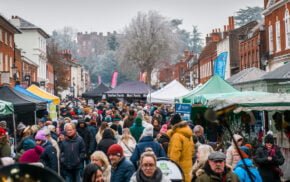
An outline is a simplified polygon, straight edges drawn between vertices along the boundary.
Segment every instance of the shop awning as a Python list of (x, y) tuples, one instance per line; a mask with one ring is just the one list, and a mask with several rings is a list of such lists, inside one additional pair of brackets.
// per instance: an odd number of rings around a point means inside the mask
[(38, 96), (27, 90), (19, 85), (17, 85), (14, 87), (14, 91), (15, 89), (16, 91), (28, 96), (38, 100), (41, 101), (48, 103), (51, 103), (52, 101), (53, 100), (49, 99), (42, 98)]
[(56, 96), (51, 94), (40, 88), (35, 85), (31, 85), (31, 86), (27, 88), (27, 90), (40, 97), (43, 98), (50, 100), (52, 100), (53, 103), (57, 105), (60, 103), (60, 98)]

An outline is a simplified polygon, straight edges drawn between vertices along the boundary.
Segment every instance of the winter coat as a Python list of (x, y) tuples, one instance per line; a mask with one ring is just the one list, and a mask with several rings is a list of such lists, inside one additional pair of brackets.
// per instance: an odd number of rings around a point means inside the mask
[(168, 147), (170, 139), (167, 134), (161, 134), (161, 135), (157, 140), (162, 146), (166, 154), (168, 153)]
[(44, 152), (41, 154), (40, 159), (40, 160), (44, 165), (45, 166), (57, 172), (58, 172), (58, 165), (57, 152), (56, 150), (49, 141), (47, 141), (41, 146), (44, 148)]
[[(227, 164), (233, 168), (234, 169), (236, 165), (241, 159), (241, 158), (233, 142), (232, 141), (232, 145), (227, 149), (226, 156), (226, 164)], [(242, 136), (235, 134), (234, 137), (235, 141), (239, 141), (237, 140), (242, 139)]]
[(93, 139), (93, 151), (95, 151), (97, 146), (97, 144), (96, 137), (95, 137), (98, 132), (98, 129), (96, 125), (90, 125), (87, 127), (91, 134)]
[[(171, 182), (171, 180), (167, 178), (164, 174), (163, 175), (161, 171), (158, 167), (155, 173), (154, 177), (150, 178), (151, 181), (158, 182)], [(142, 182), (144, 181), (137, 176), (140, 176), (141, 171), (140, 169), (136, 171), (133, 175), (130, 180), (130, 182)], [(155, 176), (158, 176), (159, 178), (161, 177), (160, 181), (159, 179), (158, 181)]]
[(188, 126), (186, 121), (182, 121), (182, 122), (175, 124), (172, 129), (167, 132), (168, 137), (169, 136), (170, 140), (168, 150), (168, 157), (179, 165), (183, 171), (185, 178), (185, 182), (189, 182), (191, 178), (192, 160), (192, 159), (194, 152), (194, 147), (193, 138), (192, 140), (193, 133), (189, 126)]
[(130, 116), (126, 119), (125, 120), (123, 126), (123, 128), (130, 128), (134, 123), (135, 117), (134, 116)]
[[(240, 182), (252, 182), (245, 168), (244, 164), (242, 160), (240, 160), (237, 164), (235, 168), (234, 167), (234, 172), (238, 177)], [(262, 182), (262, 179), (259, 172), (255, 166), (254, 165), (251, 159), (245, 158), (244, 161), (246, 165), (250, 171), (252, 175), (253, 182)]]
[(5, 136), (0, 139), (1, 140), (0, 143), (0, 158), (5, 157), (11, 157), (11, 148), (9, 142), (7, 140), (7, 136), (6, 138)]
[(279, 169), (279, 166), (283, 164), (285, 159), (284, 158), (279, 148), (279, 147), (274, 145), (273, 148), (275, 151), (275, 153), (271, 161), (267, 160), (268, 156), (270, 156), (266, 147), (264, 146), (258, 148), (255, 155), (254, 160), (258, 167), (258, 169), (263, 180), (263, 182), (267, 182), (280, 181), (280, 178), (277, 170)]
[(139, 160), (142, 153), (146, 151), (147, 148), (151, 148), (155, 154), (157, 158), (163, 157), (167, 157), (165, 152), (161, 145), (157, 142), (155, 142), (152, 136), (144, 136), (146, 137), (142, 137), (139, 142), (136, 146), (134, 151), (130, 159), (137, 169), (137, 163)]
[(233, 173), (230, 168), (225, 168), (225, 170), (222, 176), (219, 176), (214, 173), (210, 168), (209, 164), (207, 163), (206, 162), (204, 169), (204, 173), (199, 176), (195, 179), (195, 182), (222, 182), (224, 178), (225, 180), (223, 181), (230, 182), (239, 182), (239, 180), (236, 174)]
[(87, 127), (86, 123), (84, 122), (83, 122), (85, 126), (83, 127), (79, 127), (80, 123), (78, 123), (77, 130), (78, 134), (83, 138), (85, 145), (87, 157), (89, 157), (94, 151), (94, 141), (93, 137), (91, 133)]
[(131, 128), (130, 126), (130, 131), (131, 135), (135, 138), (136, 142), (138, 142), (141, 135), (142, 135), (144, 128), (144, 126), (142, 126), (142, 120), (141, 122), (137, 121)]
[(60, 160), (61, 164), (64, 169), (69, 169), (67, 170), (74, 169), (80, 169), (82, 166), (82, 164), (86, 156), (85, 145), (83, 140), (80, 136), (76, 134), (74, 137), (70, 138), (68, 138), (60, 143), (60, 152), (61, 150)]
[(117, 165), (116, 167), (112, 167), (111, 174), (111, 182), (129, 182), (131, 177), (135, 171), (134, 165), (132, 164), (130, 160), (129, 160), (124, 157), (123, 157)]
[(110, 146), (117, 143), (116, 139), (114, 137), (113, 131), (110, 130), (112, 129), (105, 129), (103, 135), (103, 137), (99, 144), (97, 146), (97, 150), (101, 150), (102, 151), (106, 154), (107, 154), (107, 151)]
[(124, 139), (122, 139), (117, 143), (122, 147), (124, 154), (124, 155), (127, 159), (131, 159), (130, 158), (132, 155), (136, 146), (136, 142), (134, 138), (132, 137), (130, 138), (129, 139), (125, 145), (125, 143)]
[(34, 141), (34, 140), (33, 136), (29, 135), (29, 136), (24, 137), (19, 141), (21, 142), (17, 143), (17, 147), (16, 150), (18, 153), (23, 149), (23, 145), (24, 141), (30, 139)]

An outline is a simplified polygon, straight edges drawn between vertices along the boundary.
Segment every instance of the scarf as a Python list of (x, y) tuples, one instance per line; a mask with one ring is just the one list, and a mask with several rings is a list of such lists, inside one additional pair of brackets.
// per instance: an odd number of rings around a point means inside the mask
[(144, 175), (143, 171), (139, 169), (136, 173), (136, 178), (138, 182), (161, 182), (162, 178), (162, 174), (161, 170), (157, 167), (152, 177), (148, 177)]

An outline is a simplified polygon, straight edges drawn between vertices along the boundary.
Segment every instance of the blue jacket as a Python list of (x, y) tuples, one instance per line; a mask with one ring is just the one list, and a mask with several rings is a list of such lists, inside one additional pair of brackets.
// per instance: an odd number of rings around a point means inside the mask
[(62, 165), (65, 169), (79, 169), (82, 167), (82, 163), (84, 160), (86, 156), (86, 150), (84, 142), (82, 138), (78, 135), (77, 135), (72, 138), (69, 138), (65, 140), (60, 143), (60, 150), (61, 152), (60, 157), (60, 161)]
[(119, 163), (118, 163), (117, 167), (113, 168), (113, 166), (111, 172), (111, 177), (110, 181), (113, 182), (129, 182), (132, 175), (134, 174), (135, 170), (134, 166), (133, 165), (129, 160), (124, 157), (123, 157)]
[[(242, 160), (240, 160), (237, 164), (234, 170), (234, 172), (238, 177), (240, 181), (241, 182), (251, 182), (250, 177), (249, 177), (247, 172), (245, 168)], [(252, 160), (247, 158), (244, 159), (244, 160), (250, 171), (253, 175), (254, 182), (262, 182), (262, 179), (259, 172), (255, 166), (253, 164)]]
[(44, 166), (49, 168), (57, 172), (58, 170), (58, 163), (57, 154), (56, 150), (49, 141), (47, 141), (41, 145), (45, 149), (43, 153), (41, 154), (40, 158), (41, 162), (45, 165)]
[(138, 144), (137, 144), (133, 153), (130, 159), (137, 169), (137, 163), (139, 160), (142, 153), (146, 151), (146, 148), (151, 148), (155, 154), (157, 158), (163, 157), (167, 157), (165, 152), (160, 143), (154, 141), (154, 140), (152, 136), (144, 136), (146, 137), (142, 137)]

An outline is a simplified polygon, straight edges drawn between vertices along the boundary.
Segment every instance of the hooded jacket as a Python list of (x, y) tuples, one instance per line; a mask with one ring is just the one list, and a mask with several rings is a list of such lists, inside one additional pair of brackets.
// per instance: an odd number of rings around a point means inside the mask
[(144, 126), (142, 126), (142, 120), (141, 118), (137, 118), (135, 119), (135, 123), (134, 125), (130, 127), (130, 131), (131, 135), (135, 138), (136, 142), (138, 142), (141, 135), (142, 135), (144, 128)]
[(194, 145), (192, 137), (193, 133), (189, 126), (188, 126), (186, 121), (182, 121), (174, 125), (172, 129), (167, 132), (168, 137), (169, 136), (170, 140), (168, 150), (168, 157), (179, 165), (183, 171), (185, 178), (185, 182), (190, 182), (191, 178), (192, 158), (194, 153)]
[[(86, 153), (88, 157), (94, 152), (94, 140), (93, 136), (88, 128), (86, 123), (84, 121), (80, 121), (77, 125), (77, 131), (79, 135), (83, 138), (86, 148)], [(80, 127), (81, 122), (82, 123), (84, 124), (84, 127)]]
[(152, 136), (144, 136), (146, 137), (142, 137), (139, 142), (136, 146), (134, 151), (130, 159), (135, 166), (136, 169), (137, 167), (137, 163), (139, 160), (142, 153), (146, 151), (147, 148), (151, 148), (155, 154), (157, 158), (164, 157), (166, 157), (166, 154), (164, 150), (158, 142), (155, 142)]
[(103, 133), (103, 135), (102, 139), (98, 145), (97, 146), (97, 150), (101, 150), (102, 151), (106, 154), (107, 154), (107, 151), (110, 146), (117, 143), (117, 141), (114, 137), (114, 134), (112, 130), (110, 129), (105, 129)]
[[(240, 182), (251, 182), (250, 177), (249, 177), (244, 165), (243, 161), (241, 159), (236, 165), (235, 169), (234, 167), (234, 172), (238, 177)], [(247, 158), (245, 158), (244, 161), (246, 165), (250, 171), (252, 175), (252, 179), (254, 179), (254, 182), (262, 182), (262, 180), (259, 172), (255, 166), (254, 165), (251, 159)]]
[(44, 165), (45, 166), (57, 172), (58, 170), (58, 165), (57, 152), (56, 150), (49, 141), (44, 141), (46, 142), (42, 144), (43, 149), (44, 147), (44, 152), (41, 154), (40, 159), (41, 161)]
[[(233, 168), (235, 168), (236, 165), (241, 158), (235, 146), (233, 140), (231, 146), (227, 149), (226, 156), (226, 164), (230, 165)], [(236, 142), (241, 139), (243, 139), (243, 137), (237, 134), (233, 134), (235, 135), (233, 137)]]

